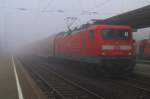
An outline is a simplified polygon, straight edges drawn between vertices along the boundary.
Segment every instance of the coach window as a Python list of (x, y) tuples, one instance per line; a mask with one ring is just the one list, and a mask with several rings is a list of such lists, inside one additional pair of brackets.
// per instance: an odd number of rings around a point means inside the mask
[(90, 41), (94, 41), (94, 31), (90, 31), (89, 34)]

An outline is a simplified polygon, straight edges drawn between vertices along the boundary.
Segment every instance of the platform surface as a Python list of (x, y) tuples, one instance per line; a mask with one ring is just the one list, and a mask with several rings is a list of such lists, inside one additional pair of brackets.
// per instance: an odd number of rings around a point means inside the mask
[(34, 81), (31, 76), (30, 76), (25, 68), (23, 68), (23, 65), (15, 58), (11, 56), (0, 56), (0, 99), (46, 99), (46, 98), (42, 93), (42, 92), (35, 82)]
[(11, 60), (7, 57), (3, 56), (3, 58), (1, 55), (0, 60), (0, 99), (18, 99), (18, 93), (16, 84), (16, 80), (15, 79), (13, 67), (11, 65)]

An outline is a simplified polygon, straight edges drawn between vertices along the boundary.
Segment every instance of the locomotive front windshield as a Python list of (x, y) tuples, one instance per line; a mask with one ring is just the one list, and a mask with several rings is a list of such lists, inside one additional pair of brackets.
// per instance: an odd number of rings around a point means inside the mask
[(106, 30), (102, 30), (102, 35), (103, 39), (114, 39), (127, 40), (131, 38), (131, 34), (129, 30), (115, 29), (104, 29)]

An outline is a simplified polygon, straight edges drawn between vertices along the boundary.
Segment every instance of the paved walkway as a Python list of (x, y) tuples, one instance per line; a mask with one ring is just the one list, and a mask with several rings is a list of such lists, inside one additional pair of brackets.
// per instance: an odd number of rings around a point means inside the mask
[(18, 99), (18, 93), (17, 89), (16, 82), (14, 74), (14, 70), (11, 64), (11, 60), (5, 57), (1, 57), (0, 60), (0, 99)]
[(23, 67), (21, 63), (16, 59), (15, 59), (12, 57), (4, 57), (0, 56), (0, 99), (46, 99), (45, 94), (44, 96), (42, 92), (39, 88), (34, 81), (26, 71)]

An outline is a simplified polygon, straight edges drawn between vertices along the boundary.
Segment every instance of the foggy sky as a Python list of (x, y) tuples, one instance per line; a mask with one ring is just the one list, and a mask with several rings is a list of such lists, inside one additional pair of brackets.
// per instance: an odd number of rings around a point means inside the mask
[[(20, 45), (28, 43), (34, 40), (40, 39), (52, 34), (62, 31), (66, 30), (66, 20), (63, 20), (67, 17), (78, 17), (78, 20), (76, 21), (72, 27), (77, 26), (79, 26), (84, 23), (91, 19), (103, 19), (129, 11), (135, 9), (145, 6), (150, 4), (150, 0), (0, 0), (0, 29), (1, 41), (5, 42), (6, 40), (10, 47), (15, 47), (18, 45)], [(143, 39), (148, 37), (150, 30), (149, 28), (145, 29), (142, 29), (137, 32), (139, 33), (135, 33), (135, 38), (139, 39)], [(83, 13), (87, 11), (96, 12), (98, 13), (96, 14), (90, 15), (87, 13)], [(56, 11), (60, 10), (65, 11), (62, 13)], [(20, 8), (24, 8), (26, 10), (20, 10)]]

